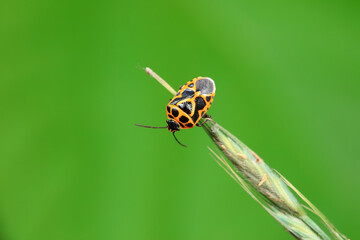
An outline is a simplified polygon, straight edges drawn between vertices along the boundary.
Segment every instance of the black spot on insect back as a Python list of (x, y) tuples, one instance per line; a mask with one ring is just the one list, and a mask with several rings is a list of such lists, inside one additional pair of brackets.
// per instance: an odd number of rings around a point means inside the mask
[(169, 116), (167, 117), (173, 119), (174, 117), (168, 114), (167, 116)]
[(193, 126), (193, 124), (191, 123), (187, 123), (186, 126), (190, 128), (194, 127)]
[(179, 113), (177, 109), (175, 108), (173, 108), (172, 111), (173, 116), (176, 117), (180, 114)]
[(183, 123), (185, 123), (189, 121), (189, 118), (185, 117), (187, 116), (182, 116), (178, 119)]
[(170, 106), (167, 106), (167, 112), (170, 113)]
[(187, 98), (191, 98), (195, 95), (195, 91), (191, 89), (185, 89), (182, 93), (180, 97), (175, 98), (170, 104), (175, 105), (182, 100), (186, 99)]
[(190, 102), (184, 102), (178, 105), (180, 109), (184, 111), (186, 114), (190, 115), (192, 111), (192, 103)]
[(208, 103), (211, 99), (211, 96), (206, 96), (206, 100)]
[(198, 120), (199, 116), (198, 110), (197, 112), (195, 108), (194, 116), (193, 114), (192, 119), (194, 123)]
[(188, 85), (191, 89), (194, 85), (194, 83), (192, 83)]
[(192, 98), (193, 97), (195, 93), (194, 90), (190, 89), (185, 89), (182, 94), (182, 97), (185, 98)]
[(206, 105), (206, 104), (203, 98), (202, 97), (198, 97), (196, 98), (195, 99), (195, 104), (196, 110), (202, 110)]

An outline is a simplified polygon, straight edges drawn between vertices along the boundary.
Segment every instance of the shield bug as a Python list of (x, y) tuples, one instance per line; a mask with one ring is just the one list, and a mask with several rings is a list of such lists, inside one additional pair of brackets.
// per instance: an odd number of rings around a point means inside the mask
[(184, 129), (193, 128), (195, 125), (200, 126), (197, 124), (202, 117), (207, 117), (206, 113), (211, 105), (214, 97), (216, 88), (214, 82), (211, 78), (205, 77), (197, 77), (187, 83), (181, 87), (177, 93), (170, 101), (166, 106), (166, 110), (168, 119), (167, 122), (168, 126), (164, 127), (155, 127), (140, 125), (136, 124), (137, 126), (149, 128), (168, 128), (169, 131), (173, 133), (173, 135), (176, 140), (180, 145), (185, 146), (179, 142), (175, 136), (175, 132)]

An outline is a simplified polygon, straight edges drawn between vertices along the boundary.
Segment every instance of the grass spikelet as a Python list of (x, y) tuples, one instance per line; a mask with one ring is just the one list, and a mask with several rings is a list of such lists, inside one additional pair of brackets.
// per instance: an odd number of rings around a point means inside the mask
[[(337, 230), (321, 212), (302, 194), (289, 182), (277, 172), (271, 168), (254, 152), (229, 132), (214, 121), (210, 119), (203, 124), (203, 128), (226, 157), (229, 162), (210, 149), (211, 153), (216, 160), (237, 183), (256, 201), (297, 239), (337, 239), (342, 240), (347, 238)], [(304, 206), (318, 216), (323, 222), (329, 233), (326, 233), (308, 216), (303, 206), (295, 196), (290, 188), (309, 206)]]
[[(221, 155), (216, 154), (213, 150), (209, 148), (211, 155), (224, 170), (258, 203), (286, 229), (291, 235), (297, 239), (342, 240), (348, 239), (336, 229), (324, 215), (302, 194), (288, 181), (275, 170), (271, 168), (253, 151), (228, 131), (211, 119), (206, 120), (208, 121), (200, 120), (200, 124), (213, 141), (222, 152), (227, 160)], [(146, 72), (157, 80), (174, 95), (177, 93), (159, 76), (149, 68), (146, 68)], [(316, 220), (321, 220), (326, 229), (326, 233), (304, 210), (308, 210), (313, 213), (318, 217)], [(300, 202), (303, 201), (304, 205)]]

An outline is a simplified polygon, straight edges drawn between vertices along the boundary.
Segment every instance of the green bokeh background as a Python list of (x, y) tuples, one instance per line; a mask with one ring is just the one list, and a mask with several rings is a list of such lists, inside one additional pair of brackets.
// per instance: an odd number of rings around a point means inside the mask
[(165, 106), (172, 95), (143, 72), (143, 67), (150, 66), (175, 88), (199, 75), (214, 78), (218, 91), (209, 114), (259, 154), (266, 162), (284, 175), (321, 209), (340, 230), (352, 239), (359, 239), (360, 165), (359, 156), (360, 110), (360, 5), (355, 1), (187, 1), (5, 1), (0, 4), (0, 239), (11, 240), (74, 239), (137, 239), (142, 240), (179, 239), (291, 239), (290, 235), (236, 184), (210, 157), (207, 146), (214, 146), (201, 128), (181, 131), (177, 136), (188, 148), (179, 147), (168, 131), (137, 128), (134, 123), (165, 126)]

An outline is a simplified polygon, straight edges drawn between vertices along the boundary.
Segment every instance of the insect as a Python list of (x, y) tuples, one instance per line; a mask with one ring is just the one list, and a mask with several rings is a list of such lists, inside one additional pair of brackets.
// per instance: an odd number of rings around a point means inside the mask
[(168, 120), (166, 121), (168, 126), (164, 127), (155, 127), (140, 125), (136, 124), (137, 126), (149, 128), (167, 128), (171, 132), (172, 132), (175, 139), (179, 144), (185, 147), (185, 145), (179, 142), (174, 133), (183, 129), (193, 128), (195, 125), (200, 126), (198, 123), (200, 119), (208, 117), (206, 114), (207, 111), (211, 105), (214, 97), (216, 88), (214, 82), (211, 78), (205, 77), (197, 77), (180, 87), (179, 91), (177, 93), (170, 101), (167, 105), (166, 109)]

